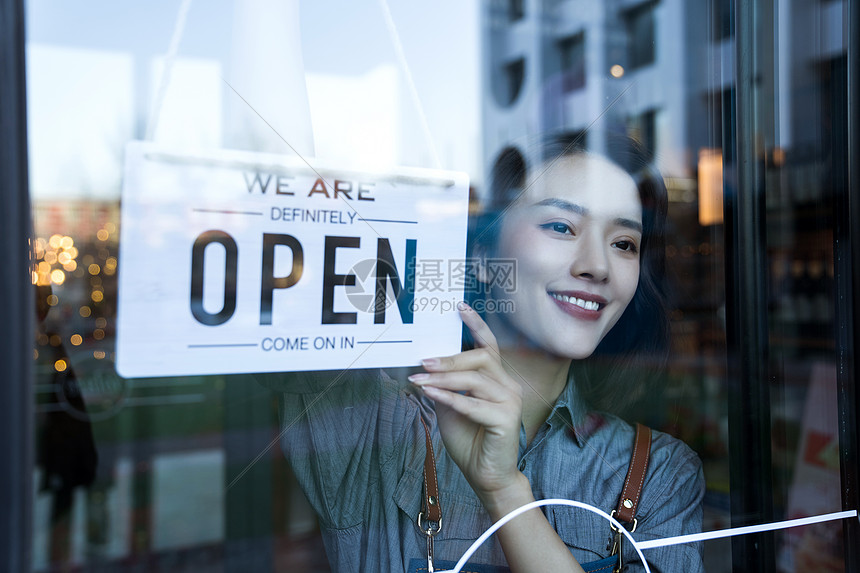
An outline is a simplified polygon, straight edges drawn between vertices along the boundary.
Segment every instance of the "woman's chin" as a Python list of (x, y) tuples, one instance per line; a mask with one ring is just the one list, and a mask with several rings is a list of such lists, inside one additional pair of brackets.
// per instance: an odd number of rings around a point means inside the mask
[(589, 357), (594, 353), (595, 348), (593, 345), (586, 348), (573, 348), (569, 347), (556, 350), (554, 353), (560, 357), (569, 360), (583, 360)]
[[(503, 315), (496, 315), (491, 317), (487, 317), (487, 321), (497, 340), (501, 350), (516, 353), (542, 354), (551, 360), (581, 360), (589, 357), (595, 351), (598, 341), (592, 340), (588, 333), (579, 333), (568, 330), (564, 336), (552, 336), (542, 331), (532, 328), (519, 328), (520, 324), (509, 316)], [(559, 330), (566, 329), (560, 326)]]
[(556, 361), (582, 360), (587, 358), (593, 354), (597, 346), (588, 344), (583, 345), (581, 340), (574, 341), (554, 340), (537, 340), (531, 339), (525, 336), (520, 336), (515, 343), (506, 345), (508, 350), (519, 353), (538, 354), (545, 356), (547, 360)]

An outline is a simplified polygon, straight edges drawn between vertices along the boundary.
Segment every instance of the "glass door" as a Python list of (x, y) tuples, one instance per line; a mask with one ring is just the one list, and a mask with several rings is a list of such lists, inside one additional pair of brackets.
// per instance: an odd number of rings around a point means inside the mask
[[(443, 2), (434, 10), (402, 1), (378, 2), (156, 2), (117, 8), (112, 2), (0, 1), (0, 165), (7, 188), (0, 197), (4, 256), (0, 325), (4, 330), (2, 416), (8, 458), (0, 473), (0, 506), (6, 508), (0, 543), (9, 571), (331, 571), (320, 522), (281, 450), (283, 395), (259, 384), (249, 373), (126, 378), (116, 370), (117, 317), (126, 144), (147, 139), (177, 150), (243, 150), (355, 163), (375, 169), (395, 165), (451, 169), (470, 175), (470, 214), (476, 219), (520, 189), (552, 158), (575, 151), (609, 156), (616, 138), (634, 141), (665, 183), (667, 204), (665, 263), (669, 284), (669, 359), (655, 389), (613, 415), (644, 423), (688, 444), (703, 463), (703, 533), (860, 510), (858, 455), (860, 398), (855, 387), (860, 279), (860, 211), (856, 176), (860, 165), (860, 10), (850, 0), (555, 0)], [(819, 523), (712, 539), (701, 543), (705, 571), (860, 571), (860, 530), (857, 519), (837, 516)], [(158, 332), (167, 337), (174, 325), (164, 320)], [(154, 227), (149, 235), (156, 242), (168, 232)]]

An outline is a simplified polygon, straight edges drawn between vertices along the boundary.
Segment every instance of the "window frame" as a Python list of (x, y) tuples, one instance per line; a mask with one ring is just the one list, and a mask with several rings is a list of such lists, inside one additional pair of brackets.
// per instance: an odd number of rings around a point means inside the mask
[[(860, 318), (857, 313), (860, 309), (860, 188), (860, 76), (860, 9), (855, 2), (846, 2), (844, 8), (848, 25), (847, 53), (848, 143), (847, 184), (841, 186), (841, 195), (837, 195), (837, 213), (834, 231), (834, 248), (837, 306), (836, 310), (837, 330), (836, 339), (837, 351), (837, 393), (839, 412), (840, 467), (843, 505), (844, 509), (860, 509), (860, 470), (857, 466), (860, 443), (860, 394), (856, 386), (857, 373), (856, 358), (860, 349)], [(846, 571), (860, 571), (860, 519), (845, 519), (843, 527)]]
[(25, 32), (23, 0), (0, 0), (0, 119), (0, 170), (4, 175), (5, 189), (0, 194), (2, 241), (0, 241), (6, 272), (0, 273), (0, 323), (4, 330), (4, 344), (0, 345), (0, 399), (3, 409), (0, 424), (4, 438), (0, 449), (4, 462), (0, 471), (0, 507), (4, 508), (0, 522), (0, 568), (9, 571), (26, 571), (30, 569), (32, 538), (32, 475), (30, 470), (33, 466), (32, 439), (33, 411), (32, 349), (34, 313), (34, 303), (31, 282), (28, 240), (32, 231), (28, 185), (25, 73)]

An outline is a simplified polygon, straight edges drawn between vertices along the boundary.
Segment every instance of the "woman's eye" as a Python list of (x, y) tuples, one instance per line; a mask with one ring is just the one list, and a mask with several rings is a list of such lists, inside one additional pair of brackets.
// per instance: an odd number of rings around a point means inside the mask
[(622, 241), (617, 241), (612, 245), (622, 251), (634, 253), (638, 252), (636, 244), (634, 242), (626, 240), (620, 240)]
[(571, 228), (568, 224), (560, 222), (552, 222), (541, 225), (542, 228), (558, 233), (565, 234), (574, 234)]

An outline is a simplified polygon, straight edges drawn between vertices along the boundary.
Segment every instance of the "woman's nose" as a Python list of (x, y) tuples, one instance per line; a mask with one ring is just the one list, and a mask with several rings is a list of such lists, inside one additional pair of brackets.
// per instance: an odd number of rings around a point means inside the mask
[(574, 253), (574, 259), (571, 265), (570, 271), (573, 276), (597, 282), (605, 282), (609, 280), (609, 266), (608, 255), (601, 239), (584, 235), (577, 242), (577, 247)]

